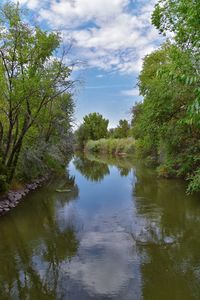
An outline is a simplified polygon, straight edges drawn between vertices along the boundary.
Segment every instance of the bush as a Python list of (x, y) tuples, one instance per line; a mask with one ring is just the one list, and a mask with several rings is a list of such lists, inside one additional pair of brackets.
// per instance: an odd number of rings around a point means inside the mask
[(88, 141), (85, 147), (85, 151), (90, 152), (106, 153), (111, 154), (132, 154), (134, 153), (135, 145), (135, 140), (132, 138), (127, 138), (119, 139), (112, 138), (108, 139), (102, 139), (95, 141), (91, 141), (93, 140)]
[(187, 193), (190, 194), (194, 192), (198, 192), (200, 189), (200, 167), (194, 174), (189, 176), (188, 179), (190, 182), (187, 189)]

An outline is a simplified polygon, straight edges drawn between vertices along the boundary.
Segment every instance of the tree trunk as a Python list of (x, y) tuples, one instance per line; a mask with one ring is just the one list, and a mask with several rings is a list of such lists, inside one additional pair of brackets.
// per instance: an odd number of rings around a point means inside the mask
[(19, 157), (19, 155), (21, 150), (22, 144), (22, 140), (24, 139), (22, 139), (20, 144), (18, 144), (18, 147), (14, 155), (12, 165), (10, 168), (9, 176), (8, 179), (8, 183), (11, 183), (13, 179), (15, 172), (17, 164)]
[(0, 122), (0, 152), (2, 149), (2, 145), (4, 130), (3, 125), (1, 121)]
[(11, 121), (10, 124), (7, 137), (7, 142), (5, 151), (3, 157), (3, 163), (6, 164), (7, 157), (9, 152), (12, 138), (12, 135), (13, 125)]
[(10, 171), (9, 182), (11, 182), (13, 178), (16, 168), (19, 156), (21, 150), (22, 144), (24, 137), (28, 130), (30, 126), (28, 125), (30, 125), (29, 120), (30, 122), (29, 118), (28, 118), (24, 120), (24, 125), (21, 133), (19, 137), (14, 145), (9, 158), (6, 165), (9, 169)]

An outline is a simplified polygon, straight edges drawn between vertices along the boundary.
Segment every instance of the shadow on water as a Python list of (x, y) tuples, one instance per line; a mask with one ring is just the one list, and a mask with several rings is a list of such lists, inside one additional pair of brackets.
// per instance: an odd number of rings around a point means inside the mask
[(111, 299), (127, 300), (142, 299), (154, 300), (159, 299), (179, 299), (184, 300), (200, 298), (200, 257), (199, 253), (200, 245), (199, 233), (200, 223), (200, 203), (199, 195), (193, 196), (185, 196), (185, 183), (175, 180), (166, 180), (158, 179), (154, 171), (145, 167), (142, 163), (131, 158), (106, 156), (80, 155), (74, 157), (65, 176), (52, 179), (46, 186), (31, 194), (13, 211), (0, 219), (0, 300), (15, 299), (61, 299), (84, 300), (96, 299), (100, 300)]

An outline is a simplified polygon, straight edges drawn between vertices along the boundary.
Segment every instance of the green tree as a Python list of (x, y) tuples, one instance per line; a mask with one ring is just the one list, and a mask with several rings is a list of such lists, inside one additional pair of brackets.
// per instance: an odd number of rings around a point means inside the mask
[(0, 32), (1, 45), (0, 52), (0, 82), (1, 86), (0, 97), (0, 151), (2, 159), (2, 163), (8, 171), (6, 174), (9, 182), (13, 179), (22, 149), (29, 134), (34, 135), (40, 134), (46, 130), (45, 138), (46, 142), (50, 139), (51, 132), (58, 128), (59, 120), (55, 127), (55, 121), (63, 109), (61, 107), (66, 102), (63, 98), (68, 98), (69, 93), (72, 83), (69, 78), (71, 71), (64, 63), (65, 49), (59, 59), (55, 56), (55, 52), (61, 43), (61, 39), (58, 33), (50, 33), (43, 31), (38, 27), (27, 25), (23, 20), (23, 14), (18, 4), (7, 3), (2, 8), (0, 18), (1, 25)]
[(130, 126), (127, 120), (120, 120), (118, 125), (114, 132), (115, 139), (116, 138), (125, 138), (129, 136), (130, 130)]
[(77, 142), (80, 146), (83, 146), (87, 140), (98, 140), (102, 138), (106, 138), (108, 133), (108, 126), (109, 120), (105, 119), (101, 114), (94, 112), (96, 113), (89, 113), (91, 114), (85, 116), (83, 120), (83, 123), (76, 132)]
[[(197, 86), (194, 91), (196, 96), (193, 102), (188, 109), (187, 123), (194, 123), (200, 126), (200, 72), (199, 74), (200, 66), (200, 2), (197, 0), (187, 0), (189, 1), (181, 0), (159, 0), (155, 7), (152, 17), (152, 22), (155, 26), (161, 33), (165, 35), (169, 32), (173, 33), (174, 39), (177, 45), (183, 50), (187, 52), (194, 67), (195, 72), (193, 74), (189, 73), (185, 69), (185, 72), (178, 74), (179, 78), (187, 85), (190, 85), (196, 82)], [(177, 68), (179, 65), (179, 60), (177, 56)], [(173, 73), (169, 74), (172, 75)]]
[[(137, 144), (139, 151), (143, 157), (148, 157), (160, 165), (160, 173), (165, 176), (182, 176), (186, 178), (194, 176), (199, 168), (200, 159), (199, 155), (200, 151), (200, 146), (199, 142), (200, 130), (196, 124), (189, 124), (185, 122), (188, 113), (188, 109), (193, 102), (196, 96), (195, 92), (197, 81), (187, 85), (180, 78), (179, 74), (183, 74), (186, 72), (189, 74), (195, 74), (196, 70), (187, 51), (182, 50), (178, 46), (168, 43), (166, 43), (158, 50), (145, 57), (142, 70), (139, 77), (139, 84), (140, 92), (144, 99), (143, 103), (138, 104), (133, 108), (134, 116), (132, 122), (134, 135), (137, 140)], [(177, 59), (179, 63), (177, 66)], [(197, 185), (195, 182), (195, 189)]]
[(163, 34), (167, 35), (167, 32), (173, 32), (175, 36), (175, 39), (178, 44), (186, 49), (190, 49), (193, 53), (195, 51), (199, 56), (198, 50), (200, 46), (200, 2), (197, 0), (159, 0), (155, 7), (152, 17), (152, 22), (159, 31)]

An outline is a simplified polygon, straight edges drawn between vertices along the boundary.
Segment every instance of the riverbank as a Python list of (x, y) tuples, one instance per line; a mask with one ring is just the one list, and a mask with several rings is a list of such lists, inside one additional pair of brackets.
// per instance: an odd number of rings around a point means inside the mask
[(199, 192), (200, 176), (199, 167), (191, 173), (186, 169), (184, 165), (180, 164), (175, 165), (173, 160), (165, 162), (166, 161), (161, 161), (162, 156), (162, 152), (158, 158), (154, 154), (150, 155), (146, 150), (145, 146), (142, 147), (139, 141), (133, 138), (129, 137), (130, 138), (117, 139), (113, 138), (107, 139), (100, 139), (95, 141), (89, 140), (86, 144), (84, 148), (84, 152), (91, 154), (98, 154), (102, 155), (107, 154), (115, 157), (130, 156), (135, 155), (138, 159), (143, 160), (146, 165), (152, 167), (156, 170), (157, 176), (161, 178), (174, 179), (181, 179), (188, 183), (186, 191), (187, 194), (197, 193)]
[(1, 216), (9, 212), (10, 210), (14, 208), (23, 200), (26, 195), (32, 191), (33, 191), (42, 186), (49, 178), (50, 174), (48, 174), (38, 179), (31, 183), (25, 184), (22, 188), (18, 189), (12, 189), (7, 193), (1, 196), (0, 199), (0, 216)]
[(102, 153), (118, 155), (124, 155), (133, 154), (135, 149), (135, 141), (133, 138), (129, 137), (130, 138), (114, 139), (116, 138), (104, 139), (100, 139), (96, 141), (90, 140), (86, 143), (85, 147), (85, 151), (88, 152)]

